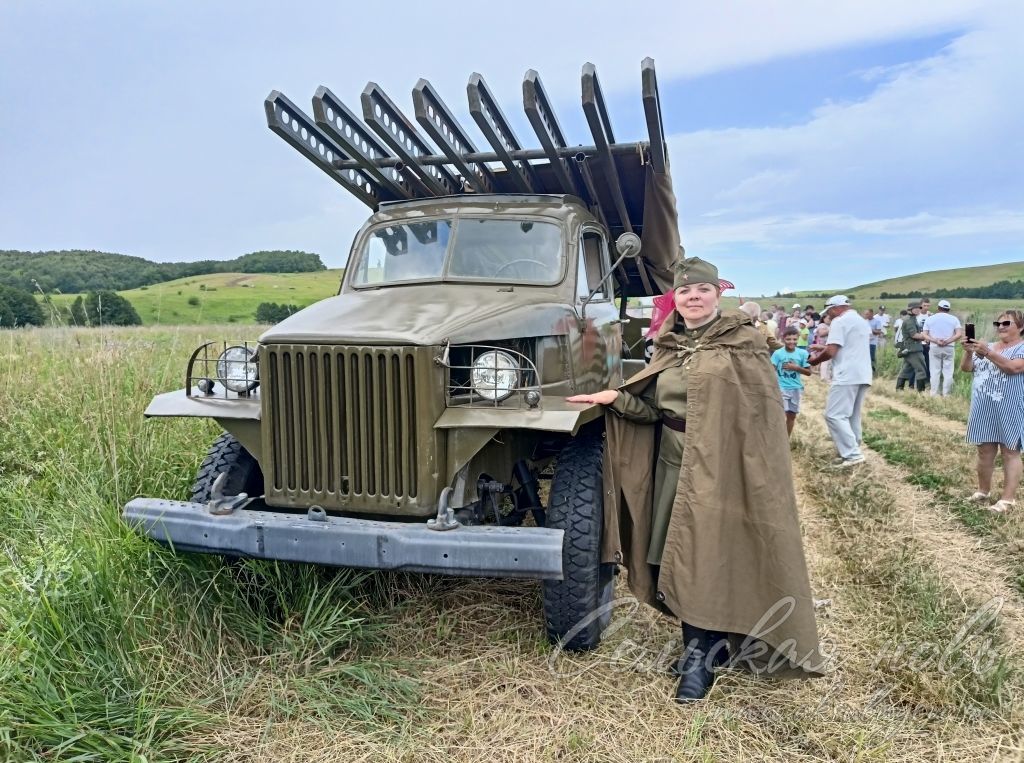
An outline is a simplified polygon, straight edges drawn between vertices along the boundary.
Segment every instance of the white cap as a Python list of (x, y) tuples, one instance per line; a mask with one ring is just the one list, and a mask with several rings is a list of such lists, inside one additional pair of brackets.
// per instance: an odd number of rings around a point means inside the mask
[(792, 309), (797, 309), (801, 307), (802, 306), (798, 303), (795, 303), (792, 307)]
[(850, 304), (848, 298), (844, 295), (836, 295), (831, 297), (826, 301), (825, 306), (827, 308), (838, 306), (847, 306)]
[(949, 301), (944, 299), (938, 302), (938, 307), (942, 309), (949, 309), (951, 306)]

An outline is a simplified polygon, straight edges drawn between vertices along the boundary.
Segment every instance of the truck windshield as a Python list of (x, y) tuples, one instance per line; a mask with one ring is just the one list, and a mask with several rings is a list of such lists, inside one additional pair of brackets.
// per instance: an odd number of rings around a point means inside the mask
[(562, 272), (561, 230), (557, 224), (535, 221), (461, 218), (398, 224), (375, 229), (360, 254), (353, 281), (355, 286), (384, 284), (393, 282), (450, 279), (513, 281), (539, 283), (558, 282)]

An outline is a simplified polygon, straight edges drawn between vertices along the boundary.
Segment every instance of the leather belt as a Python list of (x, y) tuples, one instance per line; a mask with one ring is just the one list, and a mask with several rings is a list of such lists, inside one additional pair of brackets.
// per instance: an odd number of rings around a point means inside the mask
[(668, 428), (678, 432), (686, 432), (686, 418), (677, 418), (668, 414), (664, 413), (662, 415), (662, 423)]

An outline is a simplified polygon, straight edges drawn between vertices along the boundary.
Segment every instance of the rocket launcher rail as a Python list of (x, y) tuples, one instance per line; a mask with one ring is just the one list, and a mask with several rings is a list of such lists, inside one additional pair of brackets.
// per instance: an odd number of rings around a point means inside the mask
[[(617, 144), (594, 64), (584, 64), (581, 79), (582, 106), (593, 145), (570, 146), (536, 71), (528, 70), (523, 83), (523, 108), (541, 148), (524, 147), (481, 75), (474, 72), (467, 86), (469, 112), (491, 151), (481, 151), (431, 84), (422, 78), (412, 92), (415, 121), (409, 119), (378, 85), (370, 82), (361, 94), (362, 120), (328, 89), (320, 86), (313, 99), (313, 119), (276, 90), (264, 101), (268, 127), (373, 211), (386, 202), (485, 193), (530, 193), (572, 195), (582, 200), (614, 237), (624, 232), (638, 232), (644, 241), (641, 256), (624, 262), (625, 275), (619, 293), (629, 296), (656, 295), (670, 287), (670, 268), (679, 255), (678, 230), (654, 61), (647, 57), (641, 64), (641, 95), (648, 140)], [(650, 232), (644, 238), (645, 219)]]

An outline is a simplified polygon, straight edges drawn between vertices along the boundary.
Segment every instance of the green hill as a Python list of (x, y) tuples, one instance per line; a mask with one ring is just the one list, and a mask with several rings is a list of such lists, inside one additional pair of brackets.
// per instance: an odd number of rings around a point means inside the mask
[(32, 252), (0, 249), (0, 284), (27, 291), (70, 293), (105, 290), (120, 291), (186, 277), (216, 273), (293, 273), (322, 271), (326, 269), (319, 255), (300, 251), (262, 251), (245, 254), (230, 260), (205, 260), (189, 262), (153, 262), (140, 257), (105, 252), (78, 250)]
[[(144, 325), (195, 325), (221, 323), (253, 323), (257, 306), (263, 302), (296, 305), (301, 308), (337, 293), (343, 273), (342, 269), (302, 273), (220, 273), (182, 278), (118, 292), (130, 301), (141, 317)], [(69, 306), (77, 294), (60, 294), (50, 297), (56, 306)]]
[(851, 287), (845, 291), (854, 293), (859, 297), (875, 298), (883, 292), (891, 294), (905, 294), (911, 291), (919, 291), (926, 294), (937, 294), (943, 290), (961, 287), (982, 287), (1001, 281), (1011, 281), (1024, 280), (1024, 262), (1012, 262), (1000, 264), (931, 271), (878, 281)]

